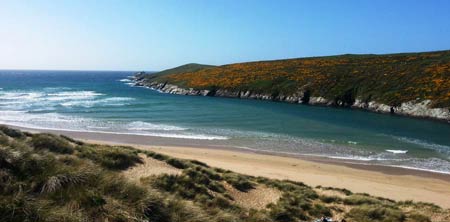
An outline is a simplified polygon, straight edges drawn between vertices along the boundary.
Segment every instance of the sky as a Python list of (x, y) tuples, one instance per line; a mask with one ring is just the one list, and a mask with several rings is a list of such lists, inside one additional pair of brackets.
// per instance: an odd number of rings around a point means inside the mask
[(46, 0), (0, 0), (0, 69), (82, 70), (105, 70), (156, 71), (188, 63), (198, 63), (218, 65), (239, 62), (343, 54), (375, 54), (445, 50), (450, 49), (450, 1), (444, 0), (273, 0), (165, 0), (158, 1), (119, 0)]

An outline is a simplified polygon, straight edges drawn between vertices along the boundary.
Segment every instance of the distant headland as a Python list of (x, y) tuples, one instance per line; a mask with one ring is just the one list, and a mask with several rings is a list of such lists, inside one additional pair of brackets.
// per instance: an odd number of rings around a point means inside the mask
[(135, 85), (144, 86), (166, 93), (188, 95), (216, 96), (236, 98), (269, 100), (293, 103), (355, 108), (376, 112), (395, 114), (413, 117), (450, 121), (450, 50), (430, 52), (375, 55), (357, 55), (349, 54), (333, 56), (250, 62), (215, 66), (192, 63), (154, 73), (138, 72), (134, 77)]

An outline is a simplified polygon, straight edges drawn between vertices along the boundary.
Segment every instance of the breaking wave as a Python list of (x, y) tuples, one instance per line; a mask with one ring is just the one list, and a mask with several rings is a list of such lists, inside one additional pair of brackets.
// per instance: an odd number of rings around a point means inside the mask
[(70, 88), (62, 87), (54, 87), (50, 88), (45, 88), (39, 91), (16, 90), (12, 91), (0, 91), (0, 123), (35, 129), (64, 130), (103, 133), (126, 134), (176, 138), (208, 140), (225, 140), (229, 137), (190, 132), (188, 128), (164, 124), (160, 124), (141, 121), (119, 121), (95, 119), (65, 114), (61, 114), (54, 110), (70, 111), (75, 108), (82, 108), (117, 107), (127, 105), (136, 99), (129, 97), (112, 97), (102, 93), (87, 90), (71, 91)]
[(120, 121), (103, 121), (87, 118), (68, 116), (55, 113), (29, 113), (25, 111), (0, 111), (0, 124), (5, 124), (34, 129), (54, 130), (58, 130), (80, 132), (107, 133), (113, 134), (134, 135), (151, 136), (171, 138), (189, 139), (208, 140), (227, 140), (229, 137), (190, 132), (187, 128), (163, 124), (156, 124), (139, 121), (131, 122), (131, 123)]
[(422, 140), (405, 137), (399, 137), (393, 136), (394, 139), (407, 143), (411, 144), (418, 145), (425, 148), (437, 151), (437, 152), (445, 154), (450, 155), (450, 146), (443, 145), (432, 143), (425, 141)]
[(53, 92), (59, 88), (47, 88), (42, 91), (14, 91), (0, 92), (0, 107), (9, 110), (26, 110), (30, 111), (43, 110), (50, 110), (55, 107), (59, 106), (68, 107), (84, 107), (86, 108), (96, 106), (115, 106), (126, 105), (128, 101), (134, 100), (133, 98), (125, 97), (108, 97), (107, 95), (93, 91), (65, 91)]
[(168, 125), (162, 124), (156, 124), (140, 121), (136, 121), (129, 123), (127, 126), (129, 130), (142, 130), (140, 131), (153, 130), (172, 131), (180, 131), (185, 130), (188, 128), (183, 128), (181, 127)]

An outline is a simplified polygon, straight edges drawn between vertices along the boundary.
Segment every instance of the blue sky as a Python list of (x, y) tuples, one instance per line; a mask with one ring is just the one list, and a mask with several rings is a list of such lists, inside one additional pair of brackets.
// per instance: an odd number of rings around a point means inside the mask
[(443, 50), (450, 49), (450, 1), (442, 0), (327, 0), (320, 1), (280, 0), (267, 1), (263, 0), (165, 0), (157, 1), (111, 0), (83, 1), (79, 0), (57, 1), (41, 1), (1, 0), (0, 5), (0, 69), (62, 69), (85, 70), (159, 70), (191, 62), (210, 64), (224, 64), (237, 62), (352, 53), (386, 53)]

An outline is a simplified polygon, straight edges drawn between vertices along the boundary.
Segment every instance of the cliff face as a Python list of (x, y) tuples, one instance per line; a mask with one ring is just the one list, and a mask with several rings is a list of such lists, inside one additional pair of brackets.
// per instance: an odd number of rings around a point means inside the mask
[(374, 101), (364, 101), (357, 98), (349, 102), (344, 99), (340, 100), (331, 100), (318, 96), (311, 96), (309, 91), (300, 91), (287, 95), (280, 94), (276, 95), (265, 93), (258, 93), (247, 90), (248, 91), (236, 91), (224, 89), (209, 90), (205, 89), (183, 88), (173, 84), (163, 83), (155, 81), (151, 82), (141, 76), (134, 78), (135, 85), (149, 88), (163, 93), (196, 96), (213, 96), (233, 98), (248, 99), (267, 100), (283, 102), (304, 104), (328, 106), (346, 107), (365, 110), (374, 112), (396, 114), (406, 116), (422, 118), (428, 118), (450, 122), (450, 110), (448, 107), (444, 108), (434, 108), (431, 106), (432, 100), (412, 101), (404, 102), (396, 106), (392, 106)]

